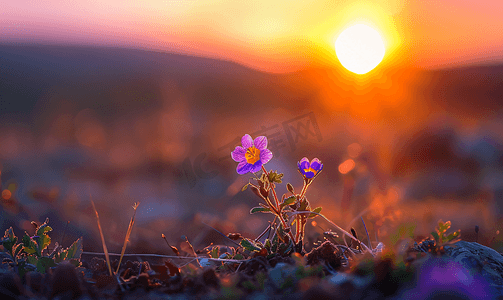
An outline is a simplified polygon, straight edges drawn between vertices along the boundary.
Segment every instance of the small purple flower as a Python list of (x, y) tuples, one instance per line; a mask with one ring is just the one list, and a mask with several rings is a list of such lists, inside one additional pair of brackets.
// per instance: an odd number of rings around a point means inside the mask
[(246, 134), (241, 138), (242, 146), (237, 146), (231, 154), (233, 160), (239, 163), (237, 167), (237, 174), (244, 174), (250, 172), (254, 173), (260, 170), (263, 164), (265, 164), (270, 161), (273, 156), (272, 152), (267, 149), (267, 138), (264, 136), (260, 136), (253, 140), (249, 134)]
[(318, 158), (314, 158), (310, 163), (308, 159), (305, 157), (298, 162), (298, 169), (301, 174), (307, 179), (311, 179), (315, 177), (323, 168), (323, 164), (321, 162)]

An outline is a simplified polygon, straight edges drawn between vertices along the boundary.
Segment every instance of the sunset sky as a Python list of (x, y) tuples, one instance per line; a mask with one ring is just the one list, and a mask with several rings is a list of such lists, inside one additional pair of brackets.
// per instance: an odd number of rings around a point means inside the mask
[(258, 0), (250, 1), (228, 0), (165, 0), (97, 1), (91, 0), (69, 1), (58, 0), (38, 1), (19, 0), (15, 1), (3, 1), (0, 13), (0, 42), (47, 43), (62, 43), (115, 46), (171, 51), (231, 60), (261, 70), (276, 72), (292, 71), (309, 65), (326, 66), (338, 64), (334, 49), (335, 38), (342, 30), (355, 23), (365, 23), (377, 29), (384, 36), (387, 52), (382, 65), (405, 64), (412, 67), (437, 68), (466, 64), (489, 64), (503, 61), (503, 23), (501, 19), (503, 1), (497, 0), (484, 1), (460, 0), (413, 0), (409, 1), (389, 0), (352, 1), (348, 0)]

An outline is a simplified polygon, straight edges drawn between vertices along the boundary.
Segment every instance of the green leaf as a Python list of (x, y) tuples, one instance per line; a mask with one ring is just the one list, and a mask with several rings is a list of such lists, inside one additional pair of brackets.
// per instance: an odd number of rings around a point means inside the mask
[(255, 207), (250, 210), (250, 214), (253, 214), (258, 212), (262, 212), (264, 213), (272, 211), (270, 209), (270, 208), (259, 207)]
[(266, 239), (264, 244), (264, 248), (268, 249), (269, 250), (270, 250), (272, 245), (271, 246), (271, 241), (268, 239)]
[(300, 201), (300, 205), (298, 209), (298, 211), (306, 211), (309, 205), (309, 203), (305, 197), (304, 196), (303, 200)]
[(390, 243), (391, 245), (395, 246), (400, 238), (400, 237), (399, 233), (395, 233), (397, 234), (393, 234), (389, 236)]
[(13, 258), (15, 258), (20, 254), (23, 249), (23, 244), (16, 244), (18, 245), (14, 246), (12, 253), (13, 251)]
[(451, 227), (451, 223), (452, 222), (448, 221), (444, 223), (440, 220), (438, 224), (438, 231), (443, 234), (444, 233)]
[(27, 258), (28, 263), (29, 263), (36, 266), (38, 262), (38, 260), (37, 256), (33, 255), (28, 255)]
[(219, 258), (219, 248), (220, 247), (216, 246), (214, 247), (213, 247), (209, 254), (211, 258)]
[(275, 234), (272, 242), (271, 252), (276, 252), (279, 244), (279, 241), (278, 234)]
[(437, 246), (440, 242), (440, 238), (438, 233), (436, 232), (431, 232), (431, 234), (436, 242)]
[(81, 237), (73, 243), (66, 251), (67, 252), (66, 259), (78, 259), (80, 260), (82, 252), (83, 252), (83, 238)]
[(23, 278), (25, 274), (29, 271), (26, 267), (27, 267), (27, 261), (25, 260), (21, 260), (18, 264), (18, 273), (21, 279), (22, 278)]
[[(323, 207), (316, 207), (316, 208), (312, 210), (312, 212), (319, 213), (321, 212), (322, 208)], [(319, 215), (312, 213), (309, 216), (309, 218), (313, 218)]]
[(13, 231), (12, 227), (9, 228), (9, 229), (5, 231), (5, 237), (9, 238), (9, 240), (12, 240), (17, 239)]
[(37, 262), (36, 266), (38, 271), (43, 274), (46, 273), (46, 272), (48, 268), (57, 266), (53, 259), (46, 257), (40, 257)]
[(445, 238), (444, 237), (444, 242), (449, 242), (459, 237), (460, 233), (460, 230), (457, 231), (450, 234)]
[(48, 231), (52, 231), (52, 228), (46, 224), (45, 223), (39, 227), (37, 231), (37, 235), (39, 236), (38, 243), (38, 252), (41, 256), (42, 251), (48, 246), (50, 245), (51, 241), (51, 239), (47, 234)]
[(243, 255), (241, 254), (237, 254), (231, 259), (240, 260), (244, 259)]
[(288, 255), (292, 252), (293, 252), (293, 243), (290, 242), (288, 245), (285, 243), (281, 243), (278, 248), (278, 253), (283, 256), (287, 256)]
[(76, 259), (70, 259), (69, 263), (70, 261), (70, 265), (71, 264), (76, 267), (80, 267), (81, 265), (81, 264), (80, 260)]
[(253, 242), (248, 239), (244, 238), (245, 239), (241, 240), (240, 245), (245, 249), (251, 251), (260, 251), (260, 248), (256, 247)]
[(282, 208), (288, 205), (290, 205), (294, 203), (296, 199), (296, 196), (293, 195), (285, 199), (283, 203), (280, 204), (280, 208), (281, 206)]
[(248, 183), (242, 187), (241, 191), (245, 191), (248, 187), (250, 183)]
[(415, 235), (414, 234), (414, 233), (416, 226), (415, 224), (411, 224), (407, 229), (407, 233), (408, 237), (412, 238), (413, 239)]
[(17, 242), (18, 240), (13, 231), (12, 227), (11, 227), (5, 231), (5, 234), (3, 238), (2, 239), (2, 244), (9, 254), (13, 255), (13, 248)]
[(268, 178), (269, 182), (282, 183), (282, 178), (284, 174), (280, 173), (278, 175), (277, 171), (271, 171), (270, 173), (269, 171)]
[(26, 232), (22, 239), (23, 249), (26, 253), (31, 254), (37, 253), (37, 243), (32, 239), (26, 234)]
[(3, 238), (2, 239), (2, 244), (7, 252), (11, 255), (13, 255), (13, 249), (14, 245), (16, 245), (18, 239), (17, 238), (14, 234), (12, 227), (6, 230), (5, 229), (5, 234)]
[(48, 225), (45, 223), (43, 224), (37, 228), (36, 235), (38, 236), (45, 235), (47, 232), (52, 231), (52, 228)]

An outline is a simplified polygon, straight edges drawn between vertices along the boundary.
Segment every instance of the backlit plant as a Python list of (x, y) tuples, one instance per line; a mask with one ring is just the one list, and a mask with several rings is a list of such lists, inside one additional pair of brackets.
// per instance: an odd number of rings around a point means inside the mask
[[(267, 149), (267, 138), (261, 135), (253, 140), (251, 136), (247, 134), (242, 137), (242, 146), (237, 146), (231, 154), (232, 159), (238, 163), (236, 171), (241, 175), (249, 172), (255, 175), (256, 184), (250, 182), (243, 187), (244, 191), (248, 186), (256, 195), (263, 200), (259, 207), (252, 208), (250, 212), (255, 213), (260, 212), (273, 214), (275, 218), (270, 228), (279, 220), (279, 225), (275, 227), (275, 234), (271, 243), (267, 238), (264, 245), (258, 244), (258, 237), (255, 242), (245, 239), (241, 240), (241, 244), (245, 249), (257, 251), (265, 249), (269, 252), (277, 252), (281, 254), (288, 254), (293, 251), (302, 252), (305, 227), (308, 218), (313, 218), (321, 211), (321, 207), (312, 209), (306, 195), (307, 190), (313, 181), (322, 171), (323, 165), (317, 157), (310, 161), (305, 156), (297, 163), (298, 169), (303, 178), (303, 186), (300, 193), (296, 193), (292, 185), (288, 183), (287, 188), (291, 195), (283, 194), (280, 201), (276, 193), (276, 184), (282, 183), (283, 174), (276, 171), (267, 171), (264, 166), (273, 156), (272, 152)], [(295, 232), (290, 228), (295, 224)], [(256, 173), (261, 170), (260, 178)]]
[(30, 270), (35, 270), (41, 273), (45, 273), (48, 268), (57, 266), (61, 262), (68, 262), (77, 267), (80, 266), (80, 259), (82, 252), (82, 238), (77, 239), (69, 248), (63, 250), (57, 242), (53, 250), (49, 253), (47, 248), (51, 243), (51, 239), (47, 233), (53, 229), (48, 225), (48, 218), (44, 223), (37, 227), (35, 231), (35, 235), (30, 237), (26, 232), (18, 244), (18, 238), (14, 233), (12, 227), (6, 230), (4, 236), (1, 240), (4, 250), (10, 257), (9, 265), (17, 271), (21, 276)]

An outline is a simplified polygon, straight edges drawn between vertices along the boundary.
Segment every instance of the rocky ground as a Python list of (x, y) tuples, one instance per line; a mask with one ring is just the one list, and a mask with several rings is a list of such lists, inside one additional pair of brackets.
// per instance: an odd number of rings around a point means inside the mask
[[(385, 299), (503, 299), (503, 256), (495, 250), (477, 243), (461, 241), (441, 249), (435, 253), (428, 251), (428, 244), (411, 245), (403, 259), (386, 251), (373, 258), (369, 255), (357, 254), (353, 257), (347, 256), (333, 244), (327, 241), (304, 256), (294, 255), (283, 257), (275, 255), (267, 257), (257, 256), (242, 263), (228, 263), (201, 261), (202, 266), (192, 263), (181, 268), (171, 261), (166, 261), (162, 264), (157, 261), (123, 261), (117, 278), (110, 276), (105, 259), (83, 255), (81, 267), (75, 268), (68, 264), (62, 264), (45, 274), (32, 271), (20, 278), (9, 265), (5, 255), (0, 276), (0, 294), (2, 299), (122, 299), (151, 298), (176, 299), (197, 298), (218, 299), (263, 299), (267, 298), (282, 299)], [(111, 267), (116, 268), (119, 262), (115, 259)]]

